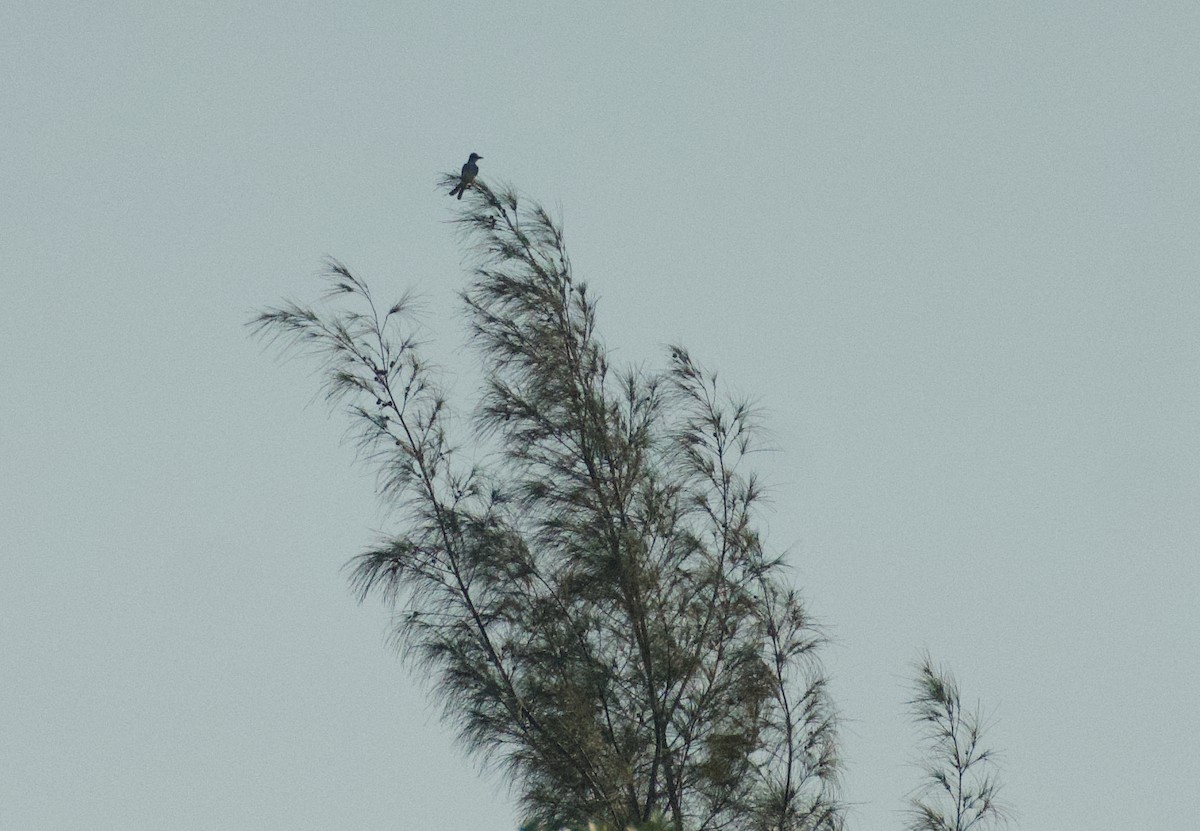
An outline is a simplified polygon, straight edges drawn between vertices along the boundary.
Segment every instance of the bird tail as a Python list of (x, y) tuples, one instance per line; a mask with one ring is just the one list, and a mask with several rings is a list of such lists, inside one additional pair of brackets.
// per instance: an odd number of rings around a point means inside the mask
[(449, 195), (453, 196), (457, 194), (459, 199), (461, 199), (462, 186), (460, 184), (450, 191)]
[(465, 192), (465, 186), (460, 186), (458, 189), (458, 193), (457, 197), (460, 201), (463, 197), (463, 193)]

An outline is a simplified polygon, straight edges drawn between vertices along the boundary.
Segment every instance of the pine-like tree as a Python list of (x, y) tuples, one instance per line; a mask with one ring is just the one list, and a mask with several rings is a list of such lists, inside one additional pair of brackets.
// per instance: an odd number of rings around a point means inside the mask
[(910, 803), (909, 831), (971, 831), (1002, 824), (1007, 820), (1009, 811), (997, 800), (1000, 787), (995, 764), (995, 751), (983, 745), (984, 723), (978, 709), (964, 710), (958, 685), (948, 671), (937, 667), (928, 655), (919, 664), (909, 705), (914, 720), (922, 732), (928, 751), (921, 761), (922, 781)]
[(456, 221), (477, 262), (462, 296), (484, 376), (472, 434), (455, 443), (447, 401), (415, 342), (407, 302), (381, 307), (364, 281), (336, 261), (328, 267), (331, 301), (318, 309), (289, 304), (266, 311), (252, 321), (259, 333), (314, 350), (325, 362), (328, 399), (348, 404), (359, 446), (378, 469), (381, 495), (402, 510), (398, 532), (352, 562), (352, 581), (361, 599), (378, 595), (397, 609), (397, 644), (433, 681), (447, 717), (478, 756), (506, 767), (532, 826), (652, 824), (684, 831), (804, 831), (842, 827), (836, 724), (818, 654), (824, 640), (755, 527), (760, 484), (743, 463), (758, 438), (754, 411), (732, 398), (679, 346), (672, 348), (666, 370), (615, 369), (596, 331), (596, 305), (583, 282), (574, 277), (559, 225), (538, 205), (519, 206), (516, 193), (475, 183)]

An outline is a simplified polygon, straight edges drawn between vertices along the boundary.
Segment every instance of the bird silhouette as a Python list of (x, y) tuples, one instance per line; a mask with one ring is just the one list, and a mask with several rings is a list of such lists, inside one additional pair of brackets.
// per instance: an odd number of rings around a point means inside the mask
[(467, 162), (463, 165), (459, 182), (449, 195), (457, 195), (457, 198), (461, 200), (466, 188), (472, 184), (478, 175), (478, 166), (475, 161), (484, 158), (475, 153), (471, 153)]

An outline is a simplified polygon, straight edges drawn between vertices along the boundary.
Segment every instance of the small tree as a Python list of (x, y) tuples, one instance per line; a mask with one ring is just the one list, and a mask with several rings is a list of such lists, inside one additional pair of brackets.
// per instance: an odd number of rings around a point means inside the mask
[(682, 347), (674, 347), (662, 372), (614, 368), (596, 330), (596, 303), (573, 273), (560, 229), (540, 205), (519, 206), (516, 193), (475, 183), (456, 222), (477, 260), (462, 298), (483, 371), (470, 454), (452, 439), (450, 409), (414, 338), (407, 301), (382, 307), (364, 282), (337, 261), (328, 266), (329, 296), (350, 302), (318, 309), (290, 304), (263, 312), (252, 322), (259, 334), (313, 350), (324, 362), (327, 398), (347, 404), (361, 452), (377, 467), (381, 495), (401, 510), (400, 529), (352, 562), (351, 578), (361, 600), (376, 595), (398, 608), (396, 638), (403, 654), (430, 674), (449, 719), (475, 754), (506, 767), (532, 827), (651, 825), (691, 831), (803, 831), (841, 828), (836, 723), (818, 653), (825, 640), (786, 581), (780, 558), (768, 554), (754, 522), (761, 486), (744, 464), (757, 439), (757, 420), (747, 403), (731, 399)]
[(999, 782), (996, 775), (993, 751), (983, 746), (984, 723), (978, 710), (964, 710), (957, 684), (947, 671), (935, 667), (927, 655), (919, 665), (910, 706), (914, 719), (921, 728), (929, 754), (922, 763), (922, 782), (910, 804), (909, 831), (966, 831), (1003, 823), (1008, 813), (997, 801)]

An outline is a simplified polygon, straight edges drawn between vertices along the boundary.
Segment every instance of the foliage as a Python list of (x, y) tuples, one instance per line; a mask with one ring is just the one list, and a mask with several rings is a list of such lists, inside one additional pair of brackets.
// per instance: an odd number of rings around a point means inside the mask
[[(351, 562), (351, 580), (360, 599), (378, 596), (396, 608), (395, 639), (402, 653), (431, 678), (446, 715), (475, 756), (506, 768), (532, 828), (804, 831), (842, 828), (836, 723), (818, 653), (824, 642), (777, 558), (767, 553), (755, 521), (762, 488), (745, 461), (757, 447), (758, 420), (747, 403), (729, 398), (711, 375), (677, 345), (661, 371), (614, 367), (597, 332), (597, 303), (573, 273), (560, 228), (543, 208), (475, 181), (455, 222), (476, 259), (462, 298), (482, 373), (481, 392), (464, 445), (453, 440), (457, 421), (416, 339), (409, 301), (382, 307), (366, 283), (339, 262), (329, 263), (327, 301), (319, 308), (288, 304), (265, 311), (252, 322), (258, 333), (319, 355), (329, 401), (346, 404), (360, 450), (378, 472), (380, 494), (399, 511), (398, 530)], [(929, 687), (927, 710), (949, 705)]]
[(670, 831), (675, 827), (665, 820), (659, 813), (644, 822), (631, 823), (623, 827), (605, 823), (599, 823), (592, 821), (576, 823), (561, 827), (544, 825), (533, 822), (523, 825), (520, 831)]
[(1007, 810), (997, 802), (999, 783), (995, 772), (994, 751), (983, 747), (984, 724), (978, 711), (964, 711), (957, 683), (949, 673), (934, 666), (927, 655), (919, 665), (910, 706), (914, 719), (922, 729), (930, 753), (922, 764), (923, 782), (911, 802), (909, 829), (913, 831), (967, 831), (1005, 822)]

